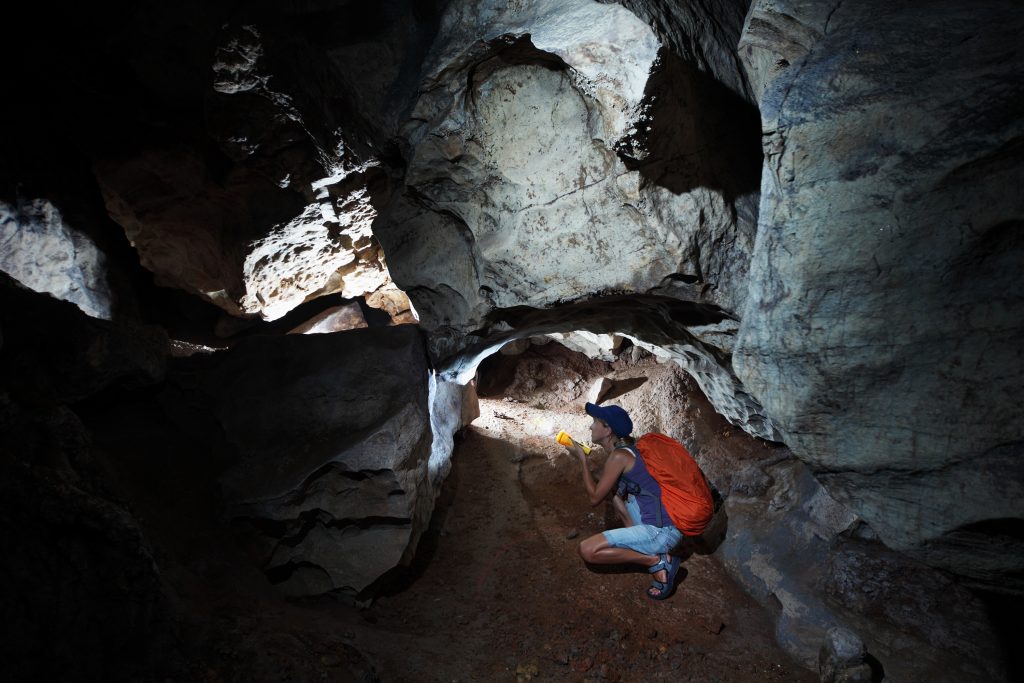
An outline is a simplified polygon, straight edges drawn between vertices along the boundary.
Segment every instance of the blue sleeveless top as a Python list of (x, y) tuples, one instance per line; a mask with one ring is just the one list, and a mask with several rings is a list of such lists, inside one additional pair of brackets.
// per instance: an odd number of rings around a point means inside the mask
[(661, 487), (649, 472), (643, 459), (635, 445), (624, 447), (635, 456), (635, 464), (629, 472), (623, 472), (620, 476), (620, 485), (626, 492), (635, 496), (641, 512), (641, 522), (646, 525), (650, 525), (658, 527), (671, 527), (673, 523), (661, 500)]

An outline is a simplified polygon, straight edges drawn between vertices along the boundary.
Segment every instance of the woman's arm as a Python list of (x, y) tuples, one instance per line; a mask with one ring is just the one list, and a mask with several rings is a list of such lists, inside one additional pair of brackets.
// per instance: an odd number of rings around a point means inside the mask
[(576, 455), (581, 464), (582, 480), (592, 506), (600, 504), (615, 487), (619, 477), (632, 463), (634, 459), (632, 453), (624, 449), (615, 449), (606, 461), (600, 479), (595, 481), (589, 469), (586, 456), (578, 445), (574, 444), (566, 449)]

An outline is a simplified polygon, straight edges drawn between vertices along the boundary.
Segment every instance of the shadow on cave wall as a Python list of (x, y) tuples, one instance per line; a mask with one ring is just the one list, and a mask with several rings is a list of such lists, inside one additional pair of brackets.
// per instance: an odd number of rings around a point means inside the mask
[(702, 187), (720, 191), (729, 203), (741, 196), (759, 191), (762, 160), (760, 113), (754, 105), (735, 94), (715, 79), (663, 47), (648, 81), (642, 103), (643, 119), (636, 124), (636, 135), (623, 139), (615, 150), (628, 169), (638, 171), (646, 182), (664, 187), (677, 195)]

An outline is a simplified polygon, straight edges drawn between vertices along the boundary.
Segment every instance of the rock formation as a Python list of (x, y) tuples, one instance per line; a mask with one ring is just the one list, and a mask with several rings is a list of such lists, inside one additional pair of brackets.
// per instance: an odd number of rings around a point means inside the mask
[(73, 303), (89, 316), (108, 320), (114, 315), (110, 289), (106, 279), (106, 257), (91, 239), (64, 220), (59, 209), (48, 199), (24, 200), (19, 199), (15, 205), (0, 202), (0, 269), (27, 287)]
[(1019, 526), (1023, 516), (1024, 459), (1020, 458), (1024, 423), (1013, 397), (1024, 378), (1019, 338), (1024, 290), (1016, 274), (1024, 260), (1020, 231), (1024, 202), (1018, 188), (1022, 179), (1020, 54), (1007, 52), (1023, 17), (1007, 3), (992, 3), (983, 9), (950, 1), (931, 7), (926, 25), (909, 6), (898, 11), (873, 3), (812, 6), (783, 2), (757, 2), (752, 7), (739, 48), (760, 103), (765, 146), (760, 218), (747, 299), (732, 361), (746, 388), (758, 398), (790, 444), (833, 494), (869, 523), (888, 545), (985, 585), (1020, 591), (1024, 543)]
[(397, 564), (409, 562), (431, 511), (436, 491), (430, 481), (431, 434), (428, 401), (428, 373), (420, 335), (414, 326), (351, 331), (344, 334), (254, 338), (211, 360), (216, 366), (204, 374), (204, 386), (228, 442), (236, 449), (237, 459), (221, 476), (226, 513), (258, 531), (263, 552), (260, 563), (289, 595), (309, 595), (344, 589), (357, 594)]
[[(787, 444), (802, 464), (737, 474), (737, 493), (782, 484), (820, 503), (890, 548), (987, 590), (1024, 594), (1024, 422), (1020, 417), (1024, 179), (1021, 14), (1015, 1), (938, 0), (927, 7), (881, 2), (574, 0), (352, 3), (155, 3), (147, 1), (72, 8), (57, 17), (31, 16), (10, 45), (26, 66), (14, 73), (0, 160), (0, 263), (4, 300), (0, 396), (9, 425), (36, 408), (51, 419), (88, 402), (164, 384), (169, 356), (234, 346), (223, 356), (171, 360), (175, 383), (187, 367), (237, 460), (220, 466), (229, 517), (249, 520), (260, 565), (291, 594), (364, 589), (411, 554), (447, 468), (453, 434), (472, 413), (472, 380), (480, 360), (503, 346), (540, 335), (612, 335), (686, 369), (722, 416), (754, 436)], [(328, 296), (384, 310), (390, 322), (420, 321), (419, 330), (381, 330), (362, 307), (367, 328), (325, 336), (260, 338), (287, 314)], [(118, 548), (145, 565), (148, 549), (134, 537)], [(736, 543), (737, 574), (754, 560)], [(829, 590), (848, 590), (839, 569)], [(188, 292), (187, 304), (160, 288)]]

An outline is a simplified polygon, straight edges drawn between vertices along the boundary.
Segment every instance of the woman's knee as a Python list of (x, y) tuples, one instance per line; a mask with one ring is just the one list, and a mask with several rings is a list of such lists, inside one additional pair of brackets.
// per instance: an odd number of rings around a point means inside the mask
[(584, 539), (577, 548), (584, 561), (593, 564), (597, 562), (597, 555), (603, 548), (608, 548), (608, 540), (604, 537), (603, 533), (594, 533), (596, 534), (588, 539)]
[(603, 539), (600, 534), (581, 541), (577, 549), (584, 562), (594, 562), (594, 555), (597, 551), (599, 545)]

